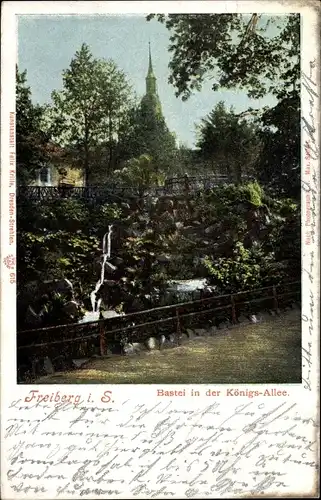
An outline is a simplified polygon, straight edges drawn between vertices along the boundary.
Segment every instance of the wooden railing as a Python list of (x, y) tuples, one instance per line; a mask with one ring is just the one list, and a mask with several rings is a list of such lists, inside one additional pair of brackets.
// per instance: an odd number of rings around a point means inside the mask
[(300, 281), (260, 289), (218, 296), (212, 296), (202, 299), (154, 308), (116, 317), (92, 322), (61, 325), (32, 330), (21, 331), (17, 333), (18, 364), (35, 356), (41, 357), (46, 356), (53, 357), (63, 352), (67, 356), (75, 358), (89, 356), (93, 354), (106, 355), (108, 347), (117, 345), (121, 354), (123, 344), (129, 342), (144, 342), (150, 337), (157, 337), (172, 334), (176, 335), (176, 341), (179, 345), (181, 332), (192, 327), (207, 327), (211, 325), (218, 325), (223, 321), (228, 321), (233, 324), (237, 324), (240, 314), (249, 315), (265, 309), (271, 309), (276, 311), (296, 301), (301, 302), (301, 292)]

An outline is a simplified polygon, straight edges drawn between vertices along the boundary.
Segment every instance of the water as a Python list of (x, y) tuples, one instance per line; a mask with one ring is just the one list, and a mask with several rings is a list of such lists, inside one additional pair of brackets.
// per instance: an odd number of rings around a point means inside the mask
[(169, 287), (166, 289), (171, 292), (188, 293), (192, 292), (206, 288), (206, 279), (192, 279), (188, 280), (183, 280), (173, 281), (169, 283)]
[(195, 279), (173, 281), (169, 282), (164, 296), (160, 298), (159, 294), (156, 296), (156, 300), (160, 299), (160, 305), (169, 305), (174, 303), (200, 299), (201, 297), (201, 291), (206, 289), (213, 290), (213, 287), (208, 287), (206, 283), (206, 279), (195, 278)]
[[(101, 273), (100, 280), (96, 284), (95, 288), (90, 295), (92, 310), (93, 313), (98, 312), (99, 313), (101, 303), (101, 299), (96, 300), (96, 296), (104, 282), (105, 268), (107, 263), (112, 270), (116, 269), (111, 264), (107, 262), (111, 255), (111, 238), (113, 226), (109, 224), (108, 229), (108, 233), (105, 233), (102, 243), (102, 248), (103, 258), (101, 266)], [(105, 244), (107, 240), (107, 245)]]
[(73, 301), (75, 296), (74, 294), (74, 291), (73, 286), (71, 282), (71, 281), (66, 278), (64, 278), (65, 281), (69, 286), (71, 290), (72, 298)]
[(114, 310), (108, 310), (106, 311), (102, 311), (102, 317), (105, 319), (113, 318), (114, 317), (122, 316), (125, 314), (123, 313), (118, 313)]
[[(85, 316), (78, 322), (83, 323), (98, 320), (100, 315), (101, 298), (96, 299), (97, 294), (104, 282), (106, 265), (112, 270), (116, 269), (108, 260), (111, 256), (111, 238), (113, 226), (109, 224), (108, 228), (108, 232), (104, 235), (102, 243), (102, 255), (103, 257), (101, 265), (101, 272), (100, 279), (98, 280), (94, 289), (90, 295), (92, 311), (86, 311)], [(184, 300), (188, 298), (188, 296), (192, 294), (206, 288), (206, 279), (201, 279), (179, 280), (169, 282), (167, 287), (168, 297), (173, 295), (180, 300)], [(102, 313), (103, 317), (113, 317), (119, 315), (114, 311), (106, 311), (105, 316), (103, 311)]]
[[(100, 312), (99, 310), (97, 311), (86, 311), (84, 317), (77, 322), (79, 323), (84, 323), (98, 321), (100, 317)], [(114, 317), (120, 316), (123, 314), (120, 314), (113, 310), (109, 310), (105, 311), (102, 311), (101, 314), (103, 319), (113, 318)]]
[[(116, 269), (112, 264), (107, 261), (111, 256), (111, 238), (113, 226), (109, 224), (108, 228), (108, 232), (104, 234), (102, 242), (102, 255), (103, 257), (101, 265), (101, 272), (100, 279), (98, 280), (94, 289), (91, 293), (90, 296), (92, 308), (92, 311), (86, 311), (83, 317), (78, 323), (85, 323), (99, 320), (100, 314), (100, 309), (102, 298), (96, 299), (97, 294), (104, 282), (106, 265), (112, 270)], [(118, 314), (114, 311), (107, 311), (102, 313), (103, 318), (118, 316)]]
[(86, 311), (83, 317), (77, 322), (80, 323), (85, 323), (89, 322), (98, 321), (99, 319), (100, 312), (99, 311), (95, 312), (91, 311)]

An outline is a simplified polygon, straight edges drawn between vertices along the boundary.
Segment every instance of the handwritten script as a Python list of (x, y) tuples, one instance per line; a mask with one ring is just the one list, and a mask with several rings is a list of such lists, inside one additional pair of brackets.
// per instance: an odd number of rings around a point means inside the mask
[(5, 450), (6, 498), (97, 498), (116, 497), (161, 498), (171, 497), (182, 498), (227, 497), (248, 494), (305, 492), (304, 488), (311, 488), (317, 471), (317, 423), (309, 414), (303, 415), (301, 411), (302, 405), (293, 402), (293, 398), (269, 398), (264, 401), (239, 399), (228, 404), (224, 401), (184, 398), (178, 400), (159, 400), (150, 396), (148, 404), (135, 400), (95, 405), (83, 402), (26, 403), (24, 399), (12, 401), (8, 410), (3, 435)]
[(316, 60), (310, 60), (308, 73), (302, 73), (302, 94), (303, 102), (302, 133), (304, 148), (304, 165), (302, 173), (302, 199), (305, 210), (302, 217), (304, 230), (303, 267), (304, 291), (302, 305), (303, 332), (302, 339), (302, 381), (306, 390), (313, 391), (312, 376), (316, 369), (314, 365), (312, 353), (316, 346), (313, 341), (317, 317), (319, 294), (317, 282), (319, 273), (317, 267), (318, 260), (317, 253), (318, 252), (316, 234), (319, 192), (319, 185), (317, 172), (319, 171), (319, 157), (318, 134), (316, 123), (318, 114), (317, 107), (319, 96), (317, 89), (317, 77), (318, 71)]

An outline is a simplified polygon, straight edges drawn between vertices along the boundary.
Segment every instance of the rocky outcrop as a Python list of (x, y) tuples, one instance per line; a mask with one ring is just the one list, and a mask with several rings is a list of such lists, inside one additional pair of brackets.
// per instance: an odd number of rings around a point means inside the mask
[(155, 337), (151, 337), (146, 340), (145, 344), (148, 350), (153, 350), (158, 348), (159, 346), (159, 342)]
[(75, 300), (67, 302), (63, 307), (63, 310), (66, 315), (71, 319), (72, 319), (76, 320), (78, 316), (79, 310), (79, 305)]
[[(20, 294), (19, 301), (19, 310), (20, 314), (19, 321), (24, 325), (23, 329), (41, 328), (47, 321), (48, 315), (53, 314), (57, 314), (61, 315), (61, 323), (72, 322), (77, 321), (81, 314), (81, 306), (75, 299), (75, 297), (72, 283), (67, 279), (59, 280), (45, 280), (42, 282), (28, 282)], [(55, 302), (59, 306), (60, 310), (55, 313)], [(51, 313), (51, 307), (53, 308)]]
[(25, 323), (30, 326), (28, 327), (31, 328), (37, 328), (41, 326), (43, 319), (43, 312), (38, 313), (34, 311), (33, 307), (30, 305), (28, 305), (25, 316)]
[(136, 342), (132, 342), (134, 343), (126, 343), (123, 347), (123, 354), (128, 356), (129, 355), (139, 354), (147, 350), (145, 345), (142, 343)]
[(103, 319), (107, 319), (117, 317), (122, 315), (113, 310), (104, 310), (106, 311), (101, 311), (101, 316), (102, 314)]

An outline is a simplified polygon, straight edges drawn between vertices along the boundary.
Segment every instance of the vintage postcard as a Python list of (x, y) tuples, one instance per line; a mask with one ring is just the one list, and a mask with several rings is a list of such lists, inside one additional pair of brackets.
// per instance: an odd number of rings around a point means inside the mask
[(320, 4), (316, 1), (296, 1), (28, 2), (4, 1), (1, 20), (1, 381), (1, 499), (162, 498), (319, 497), (319, 317), (320, 102)]

